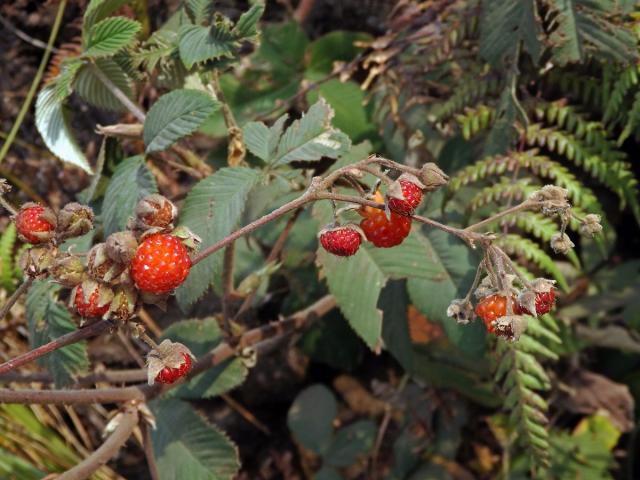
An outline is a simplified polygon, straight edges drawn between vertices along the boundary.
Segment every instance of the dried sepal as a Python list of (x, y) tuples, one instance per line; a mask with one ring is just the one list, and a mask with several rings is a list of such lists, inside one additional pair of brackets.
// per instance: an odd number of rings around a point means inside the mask
[(580, 233), (585, 236), (592, 237), (601, 232), (603, 228), (601, 224), (601, 219), (600, 215), (594, 214), (587, 214), (582, 220), (579, 229)]
[(195, 252), (199, 247), (202, 241), (201, 237), (196, 234), (187, 227), (185, 226), (179, 226), (172, 231), (170, 234), (180, 239), (181, 243), (185, 246), (190, 254)]
[(136, 206), (135, 213), (136, 228), (143, 230), (150, 228), (157, 228), (170, 230), (173, 226), (173, 222), (177, 215), (177, 209), (173, 203), (164, 196), (157, 194), (151, 194), (140, 200)]
[(134, 234), (130, 231), (122, 231), (111, 234), (106, 240), (106, 255), (113, 261), (124, 265), (129, 264), (134, 257), (138, 247), (138, 243)]
[(566, 233), (556, 233), (551, 237), (550, 244), (555, 253), (567, 254), (575, 245), (574, 244)]
[(62, 239), (77, 237), (85, 234), (93, 228), (94, 214), (93, 210), (88, 206), (80, 204), (75, 201), (64, 206), (57, 216), (58, 224), (57, 229), (59, 238)]
[[(98, 243), (89, 252), (87, 258), (87, 269), (90, 276), (95, 279), (107, 283), (120, 283), (126, 281), (126, 265), (112, 260), (107, 253), (107, 247), (105, 243)], [(120, 278), (124, 273), (125, 278)]]
[(137, 290), (131, 286), (127, 285), (121, 285), (115, 288), (113, 299), (112, 298), (110, 309), (107, 315), (110, 318), (122, 322), (126, 322), (135, 314), (137, 306), (138, 294)]
[(564, 188), (553, 185), (547, 185), (534, 192), (530, 195), (529, 200), (535, 202), (540, 203), (540, 209), (543, 214), (548, 216), (552, 216), (566, 212), (570, 208), (570, 204), (568, 200), (568, 190)]
[(155, 384), (157, 377), (165, 368), (176, 369), (181, 367), (185, 361), (185, 355), (195, 359), (195, 357), (187, 347), (183, 344), (166, 339), (148, 353), (147, 358), (147, 364), (148, 384), (151, 385)]
[(50, 273), (54, 280), (65, 287), (69, 288), (73, 288), (84, 280), (86, 276), (86, 273), (84, 265), (82, 261), (78, 256), (70, 254), (65, 254), (56, 258), (50, 269)]
[(42, 247), (33, 247), (24, 251), (20, 257), (19, 262), (20, 267), (26, 276), (33, 278), (37, 278), (46, 274), (52, 266), (56, 257), (57, 251), (54, 247), (48, 246), (44, 246)]
[(453, 318), (460, 324), (467, 324), (474, 319), (474, 315), (473, 306), (468, 299), (454, 299), (450, 304), (447, 309), (447, 316)]
[(429, 162), (423, 165), (419, 172), (418, 177), (423, 186), (424, 190), (428, 191), (432, 191), (448, 183), (449, 177), (434, 163)]
[(528, 320), (526, 316), (520, 315), (507, 315), (496, 319), (493, 323), (494, 333), (498, 336), (510, 341), (517, 341), (527, 328)]

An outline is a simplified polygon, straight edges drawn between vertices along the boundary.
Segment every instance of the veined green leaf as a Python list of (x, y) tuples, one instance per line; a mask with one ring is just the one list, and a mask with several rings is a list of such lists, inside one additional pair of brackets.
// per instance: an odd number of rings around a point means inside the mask
[(200, 127), (219, 107), (219, 103), (206, 93), (195, 90), (179, 89), (163, 95), (149, 110), (144, 126), (143, 136), (147, 153), (164, 150), (183, 137), (189, 135)]
[(88, 57), (97, 57), (112, 56), (120, 50), (130, 45), (141, 28), (140, 22), (124, 17), (109, 17), (95, 24), (91, 29), (86, 45), (84, 55)]
[(62, 100), (56, 97), (55, 86), (51, 85), (41, 90), (36, 101), (35, 114), (35, 120), (36, 126), (46, 146), (59, 158), (64, 161), (80, 167), (91, 175), (92, 171), (86, 158), (77, 143), (70, 129), (67, 112)]
[[(87, 65), (83, 65), (76, 76), (74, 86), (78, 94), (86, 101), (100, 108), (116, 111), (124, 111), (126, 108), (117, 97), (114, 96), (111, 92), (95, 74), (91, 66)], [(112, 58), (98, 58), (95, 62), (95, 68), (97, 68), (119, 88), (127, 97), (132, 98), (133, 94), (128, 77), (121, 67)]]
[(216, 25), (209, 27), (197, 25), (191, 25), (183, 28), (180, 33), (179, 47), (180, 57), (185, 65), (188, 69), (192, 68), (195, 64), (224, 57), (232, 57), (236, 43), (235, 36), (223, 25)]

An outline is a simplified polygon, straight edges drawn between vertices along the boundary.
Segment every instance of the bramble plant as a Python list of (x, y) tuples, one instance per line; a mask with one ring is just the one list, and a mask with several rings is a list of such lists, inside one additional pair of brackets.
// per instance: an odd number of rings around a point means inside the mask
[[(540, 394), (552, 384), (541, 358), (556, 359), (566, 336), (551, 313), (573, 286), (547, 251), (580, 268), (575, 244), (610, 241), (609, 225), (596, 196), (553, 156), (566, 157), (608, 186), (640, 219), (636, 179), (598, 120), (591, 121), (561, 100), (548, 100), (557, 69), (601, 54), (609, 60), (596, 68), (614, 72), (636, 56), (638, 24), (631, 7), (609, 14), (603, 1), (552, 2), (528, 0), (407, 2), (396, 10), (392, 29), (378, 39), (343, 32), (304, 51), (306, 36), (296, 23), (260, 25), (265, 2), (253, 1), (236, 17), (216, 10), (216, 2), (186, 0), (159, 29), (150, 32), (148, 15), (124, 0), (90, 0), (84, 12), (80, 40), (57, 51), (35, 102), (35, 126), (51, 154), (91, 176), (89, 186), (61, 208), (30, 202), (18, 206), (8, 181), (0, 180), (0, 202), (12, 218), (0, 241), (0, 285), (12, 293), (0, 311), (2, 320), (25, 293), (30, 349), (0, 363), (0, 376), (20, 380), (18, 369), (38, 360), (49, 372), (50, 389), (0, 388), (0, 403), (116, 405), (103, 445), (55, 478), (90, 478), (134, 436), (142, 440), (151, 478), (232, 479), (241, 468), (236, 446), (225, 433), (201, 417), (189, 400), (217, 398), (242, 384), (261, 359), (260, 351), (296, 332), (306, 332), (301, 343), (339, 369), (329, 350), (338, 343), (364, 344), (374, 355), (388, 350), (405, 373), (398, 396), (411, 377), (455, 390), (485, 406), (502, 407), (509, 418), (492, 417), (490, 424), (505, 453), (502, 479), (510, 475), (509, 455), (521, 447), (529, 453), (523, 468), (539, 478), (571, 478), (574, 466), (557, 467), (552, 459), (571, 442), (549, 434), (547, 400)], [(333, 479), (370, 456), (368, 465), (349, 478), (383, 478), (375, 465), (388, 422), (396, 422), (400, 431), (394, 467), (384, 473), (389, 480), (421, 478), (409, 420), (397, 421), (398, 400), (385, 400), (380, 425), (363, 419), (338, 429), (336, 400), (330, 390), (315, 384), (298, 395), (287, 419), (300, 450), (316, 456), (314, 478)], [(91, 371), (86, 340), (103, 335), (145, 350), (144, 369)], [(432, 355), (417, 356), (408, 305), (427, 316), (422, 322), (445, 333), (451, 353), (463, 359), (440, 374)], [(79, 101), (119, 115), (120, 123), (90, 126), (102, 137), (96, 159), (89, 158), (73, 132), (71, 105)], [(605, 120), (622, 125), (619, 144), (638, 132), (637, 104), (622, 120), (613, 121), (623, 86), (616, 87), (607, 102), (598, 99)], [(278, 319), (266, 324), (249, 316), (279, 295), (273, 281), (282, 273), (290, 284), (287, 298), (277, 300)], [(156, 324), (149, 312), (168, 311), (167, 320), (174, 319), (176, 305), (186, 316), (198, 306), (197, 318)], [(331, 336), (318, 325), (325, 314), (342, 322)], [(195, 139), (212, 140), (210, 159), (204, 159)], [(504, 172), (510, 175), (473, 189), (473, 184)], [(471, 378), (478, 368), (492, 376), (482, 383)], [(380, 135), (366, 123), (371, 116), (381, 125)], [(14, 255), (15, 235), (26, 246)], [(15, 285), (14, 257), (23, 282)], [(303, 61), (311, 62), (304, 74), (296, 70)], [(587, 448), (574, 436), (576, 452)]]

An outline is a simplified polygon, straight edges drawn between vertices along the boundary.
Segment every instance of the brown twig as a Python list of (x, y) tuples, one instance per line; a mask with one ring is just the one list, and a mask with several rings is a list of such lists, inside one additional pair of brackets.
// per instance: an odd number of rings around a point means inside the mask
[(159, 480), (160, 477), (157, 464), (155, 458), (152, 441), (151, 434), (151, 429), (149, 424), (143, 420), (140, 424), (143, 436), (143, 447), (151, 480)]
[(83, 480), (88, 478), (97, 470), (108, 462), (121, 448), (129, 438), (138, 423), (138, 409), (133, 404), (128, 404), (121, 416), (119, 423), (113, 432), (101, 446), (85, 459), (77, 465), (57, 477), (57, 480)]
[(230, 305), (231, 299), (234, 289), (234, 284), (233, 280), (234, 268), (235, 243), (231, 243), (225, 249), (224, 254), (222, 276), (222, 286), (223, 290), (222, 297), (222, 327), (224, 335), (228, 338), (232, 338), (232, 333), (230, 319)]
[(0, 389), (0, 403), (43, 404), (71, 404), (116, 403), (130, 401), (146, 401), (156, 397), (180, 385), (185, 381), (217, 365), (234, 356), (238, 351), (248, 347), (258, 346), (262, 342), (277, 336), (283, 336), (312, 322), (326, 314), (336, 306), (336, 300), (330, 295), (326, 295), (307, 308), (296, 313), (287, 318), (247, 331), (239, 340), (237, 346), (233, 346), (227, 342), (223, 343), (197, 361), (189, 375), (183, 380), (170, 385), (137, 385), (121, 388), (98, 389), (94, 390), (83, 389), (79, 390), (22, 390)]
[(305, 22), (312, 10), (315, 4), (315, 0), (300, 0), (300, 2), (296, 8), (294, 12), (293, 17), (296, 22), (301, 24)]
[(31, 362), (41, 357), (66, 346), (89, 338), (100, 334), (106, 330), (112, 325), (110, 321), (100, 320), (75, 331), (71, 332), (43, 345), (18, 356), (1, 364), (0, 365), (0, 375), (11, 371), (16, 368)]
[[(28, 277), (13, 293), (0, 310), (0, 319), (2, 319), (8, 314), (10, 310), (17, 301), (30, 287), (33, 282), (33, 278)], [(1, 370), (2, 365), (0, 365)]]

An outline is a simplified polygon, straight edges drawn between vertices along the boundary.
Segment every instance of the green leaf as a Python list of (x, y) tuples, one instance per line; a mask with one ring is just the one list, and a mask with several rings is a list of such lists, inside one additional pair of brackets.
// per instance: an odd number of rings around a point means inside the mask
[(338, 471), (331, 467), (327, 466), (323, 466), (314, 476), (314, 480), (343, 480), (343, 478), (338, 472)]
[[(340, 309), (355, 331), (371, 349), (375, 350), (381, 347), (382, 321), (382, 311), (377, 308), (378, 297), (387, 280), (383, 270), (372, 255), (372, 249), (361, 248), (354, 256), (347, 258), (340, 257), (330, 254), (320, 247), (317, 253), (317, 263), (321, 269), (321, 273), (326, 279), (330, 291), (335, 298)], [(366, 284), (362, 283), (366, 278)]]
[[(45, 344), (63, 335), (77, 330), (68, 310), (59, 303), (58, 295), (62, 287), (46, 280), (36, 280), (28, 292), (26, 303), (26, 311), (30, 336), (31, 347), (35, 348)], [(86, 342), (82, 341), (59, 349), (38, 360), (39, 364), (49, 370), (57, 386), (65, 386), (73, 383), (76, 375), (87, 371), (89, 364)]]
[(340, 429), (337, 433), (329, 449), (324, 456), (325, 461), (330, 465), (336, 467), (347, 467), (354, 464), (368, 454), (373, 447), (377, 431), (376, 424), (370, 420), (360, 420), (346, 427)]
[(93, 26), (108, 16), (122, 6), (128, 0), (91, 0), (85, 11), (82, 30), (83, 34), (83, 43), (87, 43), (87, 38), (91, 31)]
[(164, 150), (177, 141), (198, 129), (219, 107), (219, 103), (203, 92), (195, 90), (179, 89), (163, 95), (149, 110), (144, 126), (143, 136), (147, 153)]
[(180, 57), (183, 63), (188, 69), (192, 68), (195, 64), (224, 57), (232, 57), (236, 43), (235, 36), (223, 25), (215, 25), (210, 27), (195, 25), (183, 27), (180, 33), (179, 48)]
[(260, 47), (254, 58), (256, 62), (267, 64), (272, 74), (277, 83), (287, 83), (297, 76), (301, 76), (305, 54), (305, 50), (308, 44), (308, 37), (299, 24), (293, 21), (288, 23), (272, 24), (267, 24), (263, 29)]
[(265, 3), (261, 1), (252, 5), (250, 9), (242, 14), (233, 28), (232, 32), (238, 39), (247, 39), (255, 37), (258, 33), (257, 25), (264, 12), (265, 8)]
[(521, 41), (524, 48), (531, 56), (536, 64), (542, 52), (542, 46), (540, 39), (543, 33), (540, 20), (534, 0), (483, 0), (482, 4), (483, 8), (481, 24), (480, 54), (496, 68), (514, 61)]
[(35, 110), (35, 120), (36, 126), (46, 146), (51, 152), (62, 160), (77, 166), (91, 174), (92, 170), (84, 154), (78, 145), (70, 129), (68, 117), (68, 113), (62, 101), (56, 97), (55, 86), (49, 86), (41, 90), (37, 98)]
[(157, 462), (160, 480), (175, 480), (179, 479), (200, 480), (232, 480), (240, 468), (237, 448), (223, 432), (208, 423), (187, 403), (172, 399), (151, 402), (150, 407), (156, 418), (157, 427), (151, 431), (153, 450)]
[[(181, 398), (196, 399), (215, 397), (232, 389), (244, 382), (248, 372), (241, 358), (234, 357), (212, 368), (190, 380), (187, 384), (175, 390), (175, 395)], [(172, 324), (163, 334), (163, 339), (167, 338), (171, 340), (185, 344), (197, 358), (201, 357), (212, 350), (224, 340), (216, 319), (209, 318), (201, 320), (186, 320)]]
[[(224, 168), (196, 184), (189, 193), (181, 210), (180, 224), (188, 227), (202, 239), (202, 249), (226, 237), (237, 225), (245, 208), (248, 195), (261, 178), (260, 172), (252, 169), (240, 167), (236, 168)], [(208, 257), (193, 267), (186, 281), (177, 291), (176, 295), (180, 306), (184, 309), (200, 298), (214, 282), (219, 267), (222, 251)]]
[(372, 37), (366, 33), (336, 30), (328, 33), (317, 39), (308, 46), (306, 52), (307, 62), (307, 66), (305, 70), (305, 77), (311, 80), (318, 80), (323, 77), (332, 73), (335, 61), (348, 62), (354, 59), (357, 55), (363, 51), (363, 47), (358, 47), (354, 44), (359, 41), (364, 42), (371, 41)]
[(405, 371), (410, 372), (413, 370), (413, 359), (412, 342), (409, 329), (409, 321), (407, 313), (407, 309), (409, 304), (409, 299), (406, 288), (406, 282), (400, 281), (392, 281), (382, 291), (380, 296), (378, 305), (384, 313), (384, 318), (382, 336), (385, 346), (398, 361), (402, 366)]
[(136, 203), (146, 195), (158, 192), (155, 179), (145, 163), (143, 156), (134, 156), (125, 160), (117, 166), (105, 194), (105, 198), (103, 202), (103, 223), (106, 235), (125, 229), (128, 218), (133, 215)]
[(90, 31), (85, 50), (84, 55), (88, 57), (98, 57), (111, 56), (127, 46), (131, 45), (141, 28), (141, 24), (134, 20), (124, 17), (117, 16), (104, 19), (93, 26)]
[(0, 446), (0, 474), (6, 478), (18, 478), (22, 480), (39, 480), (46, 477), (46, 473), (38, 469), (34, 466), (20, 457), (5, 449)]
[(443, 232), (433, 230), (424, 236), (428, 243), (429, 250), (425, 258), (435, 271), (430, 277), (412, 278), (408, 280), (408, 291), (413, 304), (432, 321), (440, 323), (452, 343), (470, 353), (480, 354), (484, 349), (484, 338), (483, 327), (477, 322), (470, 325), (459, 325), (446, 315), (447, 308), (453, 299), (463, 297), (474, 275), (475, 264), (472, 260), (470, 250), (456, 239)]
[(215, 2), (208, 0), (187, 0), (184, 3), (186, 13), (187, 13), (194, 24), (199, 25), (209, 22), (215, 10)]
[(342, 132), (332, 126), (331, 121), (335, 115), (333, 110), (322, 97), (318, 102), (311, 106), (307, 113), (300, 119), (295, 121), (286, 130), (282, 136), (275, 156), (270, 159), (269, 163), (276, 165), (286, 164), (295, 161), (316, 161), (323, 157), (336, 158), (348, 151), (351, 145), (350, 139)]
[(312, 103), (317, 101), (319, 97), (324, 98), (327, 102), (335, 111), (335, 117), (332, 122), (334, 126), (350, 136), (355, 143), (366, 137), (370, 137), (376, 134), (375, 128), (364, 107), (365, 99), (365, 94), (357, 83), (352, 81), (342, 82), (336, 78), (320, 85), (317, 89), (313, 89), (308, 92), (307, 97), (308, 102)]
[(549, 9), (549, 17), (553, 19), (552, 24), (556, 27), (548, 38), (552, 44), (552, 52), (554, 61), (562, 66), (566, 64), (583, 61), (587, 55), (591, 54), (621, 62), (626, 62), (637, 58), (636, 39), (632, 32), (619, 24), (613, 22), (610, 18), (613, 2), (606, 0), (544, 0)]
[(337, 403), (333, 394), (328, 388), (321, 384), (317, 384), (303, 390), (295, 399), (288, 412), (287, 421), (288, 426), (297, 439), (304, 447), (313, 451), (318, 454), (324, 453), (330, 445), (333, 429), (333, 422), (337, 414)]
[(268, 128), (263, 122), (249, 122), (243, 128), (243, 137), (245, 144), (250, 152), (266, 162), (269, 162), (271, 158), (275, 157), (277, 149), (288, 115), (285, 114), (276, 120), (272, 126)]
[[(127, 110), (126, 108), (117, 97), (115, 97), (99, 78), (95, 74), (89, 65), (84, 65), (79, 70), (75, 79), (74, 87), (79, 95), (86, 101), (100, 108), (119, 112)], [(129, 98), (133, 98), (133, 94), (128, 77), (124, 71), (113, 59), (107, 58), (97, 58), (94, 65)]]

